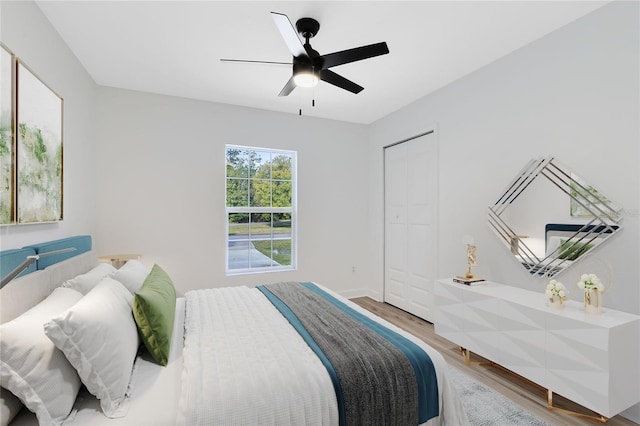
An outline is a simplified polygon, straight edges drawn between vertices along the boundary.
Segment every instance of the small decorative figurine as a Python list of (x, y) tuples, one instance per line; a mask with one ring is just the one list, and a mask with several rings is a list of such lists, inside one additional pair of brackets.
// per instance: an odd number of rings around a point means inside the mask
[(475, 245), (467, 244), (467, 259), (468, 269), (465, 278), (469, 279), (473, 279), (474, 277), (473, 273), (472, 272), (472, 267), (477, 266), (476, 253), (476, 247)]
[(484, 279), (474, 276), (472, 269), (473, 267), (478, 265), (476, 257), (476, 247), (474, 244), (466, 243), (467, 257), (467, 266), (468, 266), (466, 274), (463, 276), (455, 276), (454, 281), (465, 284), (469, 284), (484, 281)]

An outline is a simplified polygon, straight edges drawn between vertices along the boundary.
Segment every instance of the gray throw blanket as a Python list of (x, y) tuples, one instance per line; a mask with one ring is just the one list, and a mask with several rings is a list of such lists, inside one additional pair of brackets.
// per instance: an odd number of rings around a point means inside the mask
[(401, 350), (348, 314), (342, 311), (319, 295), (296, 283), (279, 283), (264, 286), (274, 295), (287, 305), (324, 353), (330, 362), (337, 375), (340, 389), (336, 390), (337, 397), (343, 399), (344, 415), (347, 425), (409, 425), (414, 426), (418, 424), (418, 392), (415, 373), (410, 362)]

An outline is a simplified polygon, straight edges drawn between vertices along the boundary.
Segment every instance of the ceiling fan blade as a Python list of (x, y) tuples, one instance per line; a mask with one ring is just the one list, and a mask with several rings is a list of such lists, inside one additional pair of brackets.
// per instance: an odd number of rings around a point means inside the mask
[(279, 96), (288, 96), (293, 90), (296, 86), (295, 82), (292, 76), (288, 81), (281, 91), (278, 95)]
[(286, 62), (266, 61), (250, 60), (228, 59), (220, 59), (221, 62), (238, 63), (243, 63), (264, 64), (283, 65), (287, 65), (291, 66), (293, 64), (290, 62)]
[(325, 69), (320, 72), (320, 76), (321, 80), (351, 92), (357, 94), (363, 90), (364, 88), (353, 82), (345, 78), (330, 70)]
[(383, 42), (374, 44), (351, 49), (346, 50), (325, 55), (321, 55), (323, 61), (322, 70), (327, 69), (335, 66), (357, 61), (381, 55), (388, 54), (389, 52), (386, 42)]
[(294, 57), (304, 56), (308, 55), (295, 29), (286, 15), (274, 12), (270, 13), (289, 50)]

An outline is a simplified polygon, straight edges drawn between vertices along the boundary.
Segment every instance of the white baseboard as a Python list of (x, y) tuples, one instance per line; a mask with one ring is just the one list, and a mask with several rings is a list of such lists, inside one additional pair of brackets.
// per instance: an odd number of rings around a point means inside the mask
[(382, 301), (382, 296), (380, 292), (374, 291), (370, 289), (364, 288), (360, 288), (362, 289), (357, 289), (345, 291), (340, 292), (339, 294), (344, 297), (348, 299), (360, 297), (368, 297), (376, 301)]
[(624, 411), (620, 414), (621, 416), (630, 420), (636, 423), (640, 424), (640, 404), (637, 404)]

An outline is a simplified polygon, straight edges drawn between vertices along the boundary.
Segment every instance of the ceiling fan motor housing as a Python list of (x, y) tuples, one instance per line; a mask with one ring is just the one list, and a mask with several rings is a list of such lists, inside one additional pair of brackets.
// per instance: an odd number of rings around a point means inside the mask
[(296, 28), (299, 34), (301, 34), (304, 39), (307, 40), (314, 37), (318, 33), (320, 26), (319, 22), (312, 18), (305, 17), (300, 19), (296, 22)]

